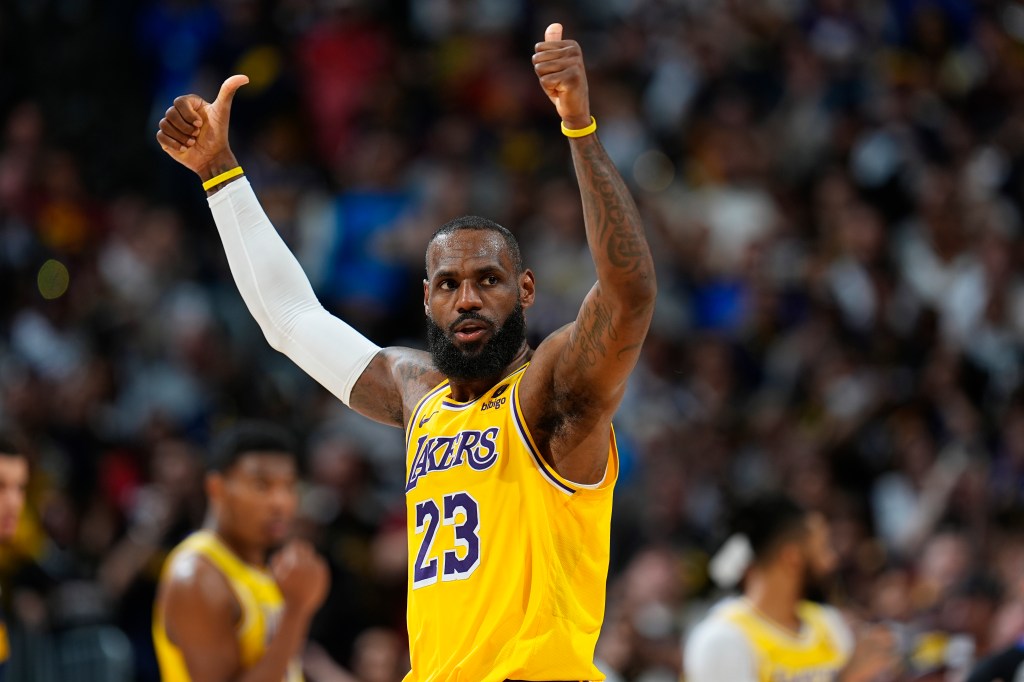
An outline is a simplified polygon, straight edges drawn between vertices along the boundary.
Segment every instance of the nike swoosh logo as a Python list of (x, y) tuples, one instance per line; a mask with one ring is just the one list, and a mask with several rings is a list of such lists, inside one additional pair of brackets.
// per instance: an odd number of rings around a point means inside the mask
[(426, 422), (430, 420), (434, 415), (438, 413), (438, 410), (436, 410), (427, 416), (422, 418), (419, 422), (418, 427), (422, 428)]

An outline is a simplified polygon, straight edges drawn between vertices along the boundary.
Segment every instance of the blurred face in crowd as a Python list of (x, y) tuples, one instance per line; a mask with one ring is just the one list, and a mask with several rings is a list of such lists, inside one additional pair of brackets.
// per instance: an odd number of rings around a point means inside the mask
[(28, 469), (28, 462), (23, 455), (0, 453), (0, 541), (7, 541), (13, 538), (24, 503), (29, 474)]
[(296, 514), (298, 502), (296, 465), (292, 455), (282, 452), (246, 452), (225, 472), (208, 474), (208, 490), (219, 531), (248, 547), (269, 549), (284, 543)]

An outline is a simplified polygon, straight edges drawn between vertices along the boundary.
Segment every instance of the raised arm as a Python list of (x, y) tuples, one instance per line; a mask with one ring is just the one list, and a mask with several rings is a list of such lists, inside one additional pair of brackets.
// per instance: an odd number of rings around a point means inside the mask
[(228, 126), (234, 93), (249, 80), (244, 76), (233, 76), (225, 81), (216, 100), (210, 104), (197, 95), (178, 96), (161, 121), (157, 140), (168, 155), (198, 174), (207, 189), (209, 204), (225, 249), (232, 275), (247, 306), (272, 347), (278, 349), (350, 407), (374, 420), (401, 427), (408, 407), (436, 382), (427, 354), (409, 349), (393, 348), (382, 350), (322, 307), (299, 264), (265, 214), (228, 145)]
[[(592, 129), (587, 81), (581, 49), (575, 41), (562, 40), (562, 26), (554, 23), (546, 30), (545, 41), (536, 46), (533, 62), (542, 87), (555, 106), (570, 144), (582, 200), (587, 241), (597, 269), (597, 282), (586, 297), (574, 323), (554, 334), (539, 347), (534, 360), (540, 367), (538, 382), (550, 380), (550, 391), (559, 410), (567, 411), (570, 428), (560, 430), (569, 436), (556, 440), (548, 457), (562, 475), (590, 477), (586, 471), (601, 473), (607, 454), (607, 424), (622, 398), (626, 380), (636, 363), (652, 317), (656, 292), (654, 267), (637, 208), (625, 184)], [(579, 447), (598, 425), (604, 425), (589, 447)], [(572, 422), (579, 425), (573, 434)]]

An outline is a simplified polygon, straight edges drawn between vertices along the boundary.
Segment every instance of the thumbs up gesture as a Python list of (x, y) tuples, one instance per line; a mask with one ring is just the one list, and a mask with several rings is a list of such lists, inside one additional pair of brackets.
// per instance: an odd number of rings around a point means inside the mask
[(547, 26), (543, 42), (536, 44), (532, 61), (541, 86), (552, 102), (566, 127), (574, 129), (584, 128), (591, 124), (590, 114), (589, 94), (582, 52), (576, 40), (562, 40), (563, 28), (558, 22)]
[(233, 75), (224, 82), (215, 101), (210, 103), (194, 93), (177, 97), (160, 121), (156, 139), (166, 153), (180, 163), (200, 175), (204, 180), (216, 174), (215, 169), (224, 165), (232, 166), (234, 158), (230, 151), (228, 143), (228, 127), (232, 101), (237, 90), (250, 81), (245, 75)]

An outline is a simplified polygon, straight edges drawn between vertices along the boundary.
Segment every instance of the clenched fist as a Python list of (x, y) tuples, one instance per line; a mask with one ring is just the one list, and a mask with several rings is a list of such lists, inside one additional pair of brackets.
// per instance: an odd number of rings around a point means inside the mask
[(204, 180), (237, 165), (228, 145), (228, 127), (232, 101), (237, 90), (250, 81), (246, 75), (236, 75), (227, 79), (222, 85), (216, 100), (211, 103), (196, 94), (183, 95), (176, 98), (159, 123), (156, 139), (167, 154), (180, 163), (198, 174)]
[(877, 625), (861, 628), (856, 634), (855, 646), (849, 662), (839, 676), (839, 682), (873, 682), (884, 674), (891, 674), (898, 670), (901, 662), (894, 634), (888, 627)]
[(325, 561), (319, 556), (308, 542), (293, 539), (271, 559), (270, 570), (283, 596), (285, 607), (305, 616), (311, 616), (319, 607), (326, 597), (330, 582), (328, 570)]
[(563, 26), (554, 22), (546, 29), (544, 42), (536, 44), (532, 61), (541, 85), (567, 127), (571, 129), (584, 128), (591, 124), (588, 86), (581, 48), (575, 40), (562, 40)]

